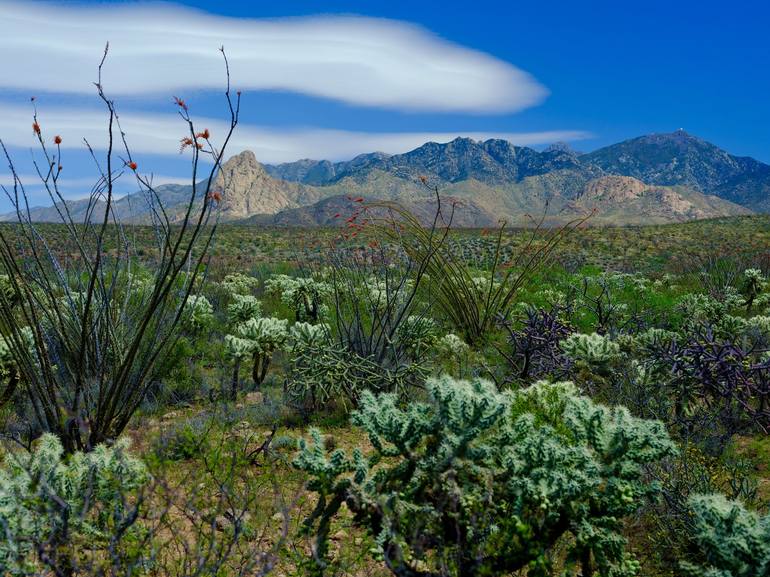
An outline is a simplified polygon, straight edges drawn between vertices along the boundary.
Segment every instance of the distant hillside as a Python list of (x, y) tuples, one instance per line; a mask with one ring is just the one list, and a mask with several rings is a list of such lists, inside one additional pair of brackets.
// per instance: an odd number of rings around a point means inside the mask
[[(431, 142), (403, 154), (368, 153), (344, 162), (308, 159), (273, 166), (260, 164), (253, 153), (247, 150), (227, 160), (217, 178), (214, 189), (222, 193), (221, 216), (223, 221), (258, 222), (290, 226), (330, 225), (329, 215), (338, 213), (346, 196), (398, 201), (418, 212), (428, 210), (433, 195), (428, 187), (438, 187), (443, 195), (463, 202), (465, 214), (458, 217), (457, 226), (488, 226), (502, 219), (512, 224), (528, 224), (528, 214), (539, 215), (546, 211), (554, 221), (592, 211), (596, 212), (593, 222), (616, 224), (662, 223), (770, 211), (770, 166), (750, 158), (732, 156), (714, 145), (681, 131), (638, 137), (582, 155), (561, 144), (539, 151), (500, 140), (476, 141), (463, 137), (444, 144)], [(116, 214), (125, 222), (149, 222), (152, 209), (143, 195), (132, 195), (115, 203)], [(168, 185), (158, 189), (172, 219), (181, 215), (190, 193), (190, 187)], [(33, 218), (42, 221), (58, 220), (58, 213), (51, 207), (32, 210)], [(78, 218), (85, 218), (86, 206), (77, 200), (69, 205)]]
[(770, 166), (752, 158), (734, 156), (712, 144), (689, 134), (682, 129), (673, 133), (642, 136), (600, 149), (581, 157), (582, 162), (599, 167), (606, 173), (631, 176), (649, 184), (674, 186), (681, 185), (734, 202), (752, 210), (760, 212), (770, 212)]

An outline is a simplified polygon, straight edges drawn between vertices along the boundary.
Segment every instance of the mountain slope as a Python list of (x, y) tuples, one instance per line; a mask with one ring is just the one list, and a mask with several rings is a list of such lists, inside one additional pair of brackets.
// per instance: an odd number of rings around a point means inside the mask
[(634, 177), (648, 184), (672, 186), (682, 185), (738, 203), (752, 210), (770, 211), (770, 166), (751, 158), (734, 156), (712, 144), (680, 130), (672, 133), (643, 136), (612, 145), (581, 156), (581, 161), (598, 167), (607, 173)]

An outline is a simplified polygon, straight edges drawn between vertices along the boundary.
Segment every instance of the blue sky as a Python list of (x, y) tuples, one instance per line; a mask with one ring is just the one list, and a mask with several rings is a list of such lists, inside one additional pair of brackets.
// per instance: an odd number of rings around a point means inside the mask
[[(456, 135), (500, 136), (539, 148), (561, 138), (584, 151), (642, 134), (683, 128), (734, 153), (770, 162), (770, 44), (766, 39), (770, 8), (763, 1), (527, 2), (286, 1), (220, 2), (188, 1), (164, 5), (129, 2), (0, 2), (0, 23), (7, 27), (0, 39), (0, 50), (15, 57), (3, 61), (0, 77), (0, 136), (8, 145), (21, 175), (32, 175), (29, 97), (35, 94), (45, 136), (60, 134), (65, 140), (66, 194), (80, 196), (93, 171), (79, 141), (83, 135), (99, 147), (99, 107), (90, 84), (105, 40), (112, 42), (105, 83), (125, 118), (129, 139), (144, 170), (157, 174), (157, 182), (177, 181), (187, 174), (187, 158), (176, 153), (172, 95), (185, 97), (193, 115), (214, 126), (226, 116), (219, 89), (223, 71), (214, 46), (222, 43), (231, 55), (234, 86), (244, 88), (241, 133), (230, 152), (252, 147), (261, 160), (275, 162), (305, 157), (341, 159), (372, 150), (406, 151), (425, 139), (447, 140)], [(9, 180), (4, 161), (0, 167), (0, 184)]]

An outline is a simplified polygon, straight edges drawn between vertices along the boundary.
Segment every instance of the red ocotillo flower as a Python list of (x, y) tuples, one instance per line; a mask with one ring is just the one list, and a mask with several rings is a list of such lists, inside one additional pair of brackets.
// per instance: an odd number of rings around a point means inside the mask
[(222, 195), (220, 191), (214, 191), (210, 193), (209, 194), (209, 198), (214, 201), (218, 204), (221, 203), (222, 199)]
[(208, 128), (207, 128), (197, 134), (196, 133), (196, 138), (202, 138), (208, 140), (210, 137), (210, 133)]
[(33, 132), (37, 135), (40, 135), (41, 131), (40, 126), (36, 120), (32, 125)]
[(184, 100), (180, 98), (175, 96), (174, 98), (175, 104), (187, 112), (188, 108)]
[(127, 165), (131, 170), (136, 171), (138, 167), (137, 163), (132, 161), (128, 163), (127, 164)]
[(62, 143), (62, 139), (60, 135), (56, 135), (54, 138), (54, 142), (56, 145), (60, 145)]
[(182, 153), (188, 146), (192, 146), (193, 142), (192, 138), (188, 137), (187, 137), (180, 139), (180, 153)]

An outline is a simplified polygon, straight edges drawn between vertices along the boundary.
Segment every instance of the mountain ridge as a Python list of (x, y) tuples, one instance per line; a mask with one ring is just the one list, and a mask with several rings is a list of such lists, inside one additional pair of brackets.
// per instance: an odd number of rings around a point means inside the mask
[[(578, 153), (562, 143), (539, 151), (497, 139), (481, 141), (460, 137), (446, 143), (429, 142), (403, 154), (365, 153), (343, 162), (306, 159), (278, 165), (262, 165), (251, 150), (230, 157), (218, 174), (213, 190), (221, 192), (220, 217), (226, 221), (259, 221), (314, 226), (324, 221), (329, 199), (353, 195), (401, 202), (422, 212), (429, 204), (433, 187), (438, 187), (442, 194), (462, 201), (470, 213), (459, 220), (470, 226), (492, 219), (520, 223), (527, 214), (548, 213), (570, 217), (581, 211), (597, 211), (601, 218), (617, 223), (668, 222), (770, 211), (770, 166), (752, 158), (735, 156), (704, 140), (681, 131), (640, 136), (586, 153)], [(145, 222), (151, 214), (147, 210), (125, 215), (123, 204), (136, 206), (138, 202), (115, 203), (124, 221)], [(161, 199), (174, 205), (184, 198), (184, 187), (162, 189)], [(55, 208), (33, 209), (33, 220), (56, 220)]]

